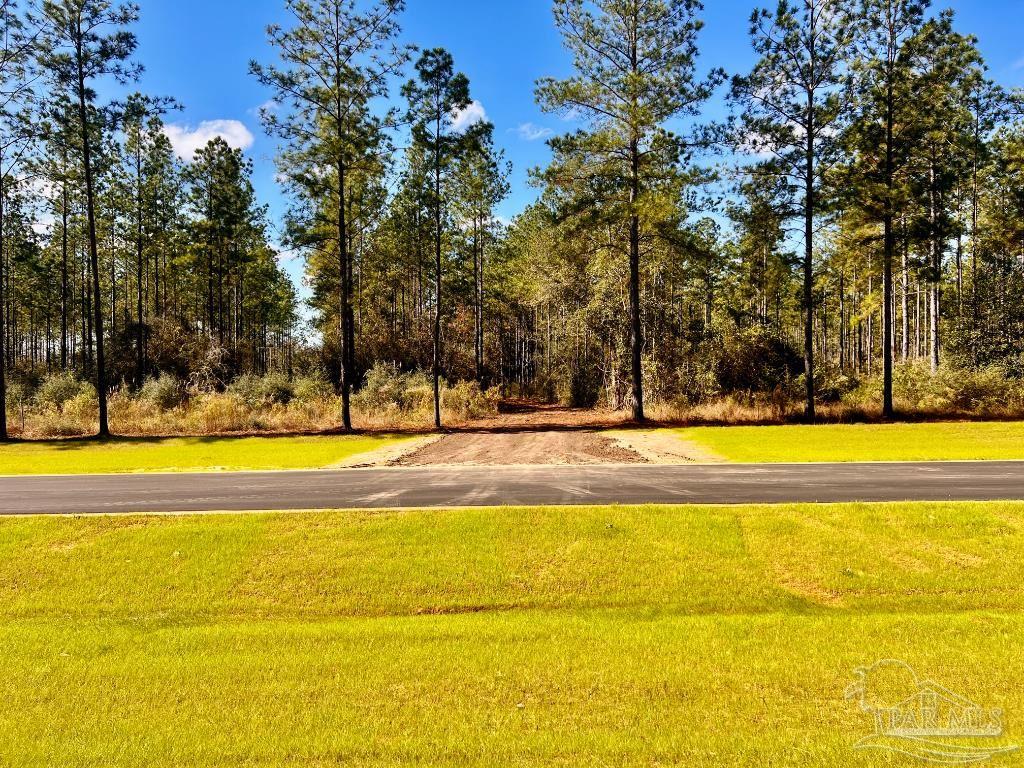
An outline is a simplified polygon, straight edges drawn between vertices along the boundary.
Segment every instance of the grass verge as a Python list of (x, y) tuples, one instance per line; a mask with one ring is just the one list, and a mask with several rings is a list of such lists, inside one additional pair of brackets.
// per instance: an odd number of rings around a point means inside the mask
[(1024, 739), (1024, 691), (1018, 683), (1024, 656), (1024, 503), (743, 507), (550, 508), (161, 518), (7, 519), (0, 524), (0, 756), (10, 765), (182, 764), (427, 765), (892, 765), (887, 755), (852, 752), (852, 744), (871, 731), (871, 719), (842, 696), (855, 667), (894, 657), (984, 706), (1004, 708), (1009, 738)]
[(679, 437), (729, 461), (743, 463), (914, 461), (993, 460), (1024, 460), (1024, 422), (935, 422), (937, 423), (805, 425), (738, 427), (702, 427), (673, 430)]
[(327, 468), (352, 460), (356, 457), (396, 445), (412, 438), (386, 435), (359, 436), (293, 437), (266, 437), (124, 438), (107, 441), (75, 440), (0, 444), (0, 475), (83, 474), (311, 469)]

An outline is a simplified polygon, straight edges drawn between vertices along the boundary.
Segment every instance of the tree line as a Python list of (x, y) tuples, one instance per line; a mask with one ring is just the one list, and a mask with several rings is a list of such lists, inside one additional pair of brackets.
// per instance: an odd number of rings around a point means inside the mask
[[(122, 100), (102, 100), (98, 89), (113, 82), (128, 87), (143, 71), (133, 60), (137, 42), (130, 29), (140, 13), (137, 5), (75, 0), (49, 0), (20, 9), (14, 0), (3, 0), (0, 9), (3, 48), (0, 55), (0, 397), (4, 396), (9, 372), (30, 378), (42, 371), (67, 370), (94, 381), (99, 401), (99, 432), (109, 434), (106, 398), (113, 384), (140, 388), (148, 376), (164, 371), (205, 383), (226, 381), (238, 373), (267, 370), (284, 362), (295, 343), (296, 290), (278, 264), (270, 238), (266, 209), (257, 203), (251, 181), (252, 164), (218, 137), (185, 162), (176, 157), (164, 128), (163, 117), (177, 105), (171, 99), (135, 93)], [(6, 436), (6, 409), (0, 407), (0, 437)]]
[[(406, 45), (400, 29), (403, 0), (284, 0), (287, 23), (268, 27), (269, 50), (249, 70), (273, 94), (260, 117), (279, 144), (278, 175), (291, 201), (278, 244), (304, 255), (315, 336), (299, 333), (297, 292), (280, 266), (266, 211), (254, 197), (249, 160), (218, 138), (183, 162), (173, 152), (162, 123), (175, 101), (139, 93), (119, 101), (101, 100), (96, 83), (136, 81), (135, 4), (93, 0), (48, 0), (25, 9), (2, 0), (0, 69), (0, 396), (7, 375), (71, 369), (97, 383), (101, 435), (108, 432), (104, 400), (112, 385), (140, 388), (149, 376), (170, 372), (203, 386), (221, 387), (237, 375), (312, 366), (328, 371), (341, 393), (343, 426), (352, 429), (351, 397), (376, 363), (431, 372), (436, 426), (442, 426), (441, 381), (467, 380), (587, 406), (602, 400), (643, 420), (649, 401), (697, 401), (739, 391), (802, 399), (807, 416), (856, 381), (877, 376), (883, 415), (894, 416), (893, 373), (903, 363), (999, 368), (1009, 378), (1024, 377), (1024, 186), (1019, 98), (990, 80), (975, 38), (958, 31), (951, 12), (933, 13), (924, 0), (790, 0), (753, 12), (748, 30), (757, 63), (747, 72), (704, 71), (699, 64), (702, 5), (696, 0), (553, 0), (553, 18), (573, 63), (571, 76), (536, 83), (537, 104), (573, 128), (551, 139), (552, 161), (531, 173), (540, 198), (510, 223), (494, 214), (509, 192), (510, 169), (489, 122), (467, 120), (472, 85), (446, 50)], [(709, 99), (726, 91), (731, 117), (717, 124), (702, 118)]]

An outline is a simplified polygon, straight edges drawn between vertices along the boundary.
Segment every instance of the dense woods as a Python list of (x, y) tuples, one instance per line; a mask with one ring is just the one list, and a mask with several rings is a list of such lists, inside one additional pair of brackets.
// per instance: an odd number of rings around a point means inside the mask
[[(0, 438), (8, 434), (7, 418), (64, 382), (90, 382), (99, 433), (133, 427), (108, 421), (106, 399), (172, 390), (161, 406), (178, 407), (189, 398), (229, 391), (247, 402), (287, 405), (299, 389), (338, 403), (316, 413), (351, 429), (354, 401), (365, 419), (376, 406), (399, 405), (412, 377), (426, 376), (431, 422), (442, 427), (448, 409), (467, 411), (502, 394), (628, 409), (642, 421), (652, 405), (676, 416), (709, 403), (763, 404), (777, 416), (855, 409), (890, 416), (906, 410), (1013, 410), (1024, 401), (1024, 132), (1018, 96), (990, 80), (976, 40), (923, 0), (788, 0), (751, 14), (748, 37), (757, 62), (749, 72), (710, 71), (700, 63), (701, 7), (697, 0), (554, 0), (553, 17), (572, 64), (571, 76), (536, 83), (538, 105), (566, 119), (567, 132), (550, 139), (551, 163), (532, 172), (538, 199), (511, 222), (495, 215), (509, 191), (510, 168), (491, 123), (466, 119), (473, 81), (445, 49), (412, 47), (401, 35), (402, 0), (284, 0), (289, 23), (272, 28), (250, 71), (274, 98), (262, 112), (264, 128), (279, 141), (279, 178), (292, 203), (278, 237), (253, 189), (251, 160), (218, 137), (186, 160), (175, 155), (163, 121), (180, 105), (166, 95), (131, 93), (144, 59), (131, 30), (141, 8), (105, 0), (0, 1), (0, 398)], [(280, 264), (284, 248), (305, 257), (310, 324), (303, 324), (299, 293)], [(727, 96), (731, 117), (715, 123), (701, 115), (714, 94)]]

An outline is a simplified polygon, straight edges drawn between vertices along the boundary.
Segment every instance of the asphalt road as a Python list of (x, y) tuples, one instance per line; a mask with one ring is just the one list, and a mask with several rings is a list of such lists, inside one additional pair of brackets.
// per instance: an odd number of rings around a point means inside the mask
[(526, 505), (676, 503), (752, 503), (939, 500), (1024, 500), (1024, 462), (986, 462), (978, 463), (637, 466), (542, 467), (440, 467), (361, 469), (333, 471), (263, 473), (30, 477), (0, 477), (0, 515), (244, 511), (321, 509)]

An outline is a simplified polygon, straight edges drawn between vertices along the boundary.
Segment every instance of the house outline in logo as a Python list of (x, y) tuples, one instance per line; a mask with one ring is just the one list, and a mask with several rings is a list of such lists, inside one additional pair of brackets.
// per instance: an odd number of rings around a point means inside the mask
[(869, 667), (861, 667), (854, 670), (855, 680), (845, 691), (846, 699), (857, 701), (861, 710), (873, 716), (874, 733), (863, 738), (854, 745), (854, 749), (878, 749), (907, 755), (928, 762), (952, 765), (965, 765), (983, 762), (1018, 750), (1018, 746), (1005, 744), (1003, 712), (1000, 708), (987, 709), (929, 679), (922, 680), (907, 663), (886, 658)]

